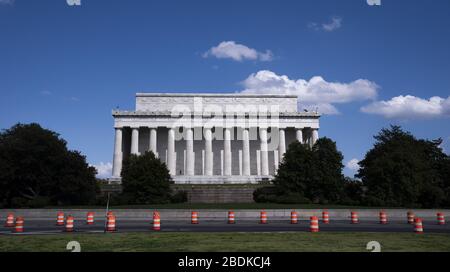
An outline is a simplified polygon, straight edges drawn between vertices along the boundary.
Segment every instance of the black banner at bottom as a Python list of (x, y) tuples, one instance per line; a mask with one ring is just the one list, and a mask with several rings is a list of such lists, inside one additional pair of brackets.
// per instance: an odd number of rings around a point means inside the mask
[(47, 264), (56, 262), (66, 264), (71, 270), (86, 271), (88, 263), (89, 270), (98, 269), (102, 271), (125, 270), (129, 265), (143, 267), (142, 271), (153, 271), (155, 267), (160, 271), (258, 271), (301, 271), (307, 269), (333, 270), (342, 269), (349, 271), (357, 271), (379, 269), (384, 270), (388, 267), (392, 268), (394, 264), (402, 268), (402, 270), (416, 268), (420, 264), (426, 264), (429, 270), (434, 266), (439, 267), (450, 257), (450, 253), (290, 253), (247, 252), (243, 253), (161, 253), (90, 253), (82, 252), (80, 253), (0, 253), (0, 260), (17, 261), (14, 263), (20, 263), (22, 269), (30, 268), (31, 269), (42, 268), (50, 271), (54, 268), (61, 268), (60, 264), (52, 267)]

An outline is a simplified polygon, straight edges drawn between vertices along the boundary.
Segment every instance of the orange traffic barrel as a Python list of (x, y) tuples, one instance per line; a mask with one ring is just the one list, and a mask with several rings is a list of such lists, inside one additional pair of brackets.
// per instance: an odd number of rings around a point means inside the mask
[(13, 232), (20, 233), (22, 233), (24, 230), (24, 221), (23, 217), (17, 217), (15, 220), (15, 226), (13, 230)]
[(351, 223), (353, 224), (357, 224), (359, 223), (358, 214), (357, 212), (353, 211), (351, 213)]
[(262, 212), (261, 210), (260, 217), (260, 223), (263, 224), (267, 224), (267, 212), (263, 210)]
[(56, 225), (59, 226), (64, 226), (64, 213), (62, 212), (58, 212), (57, 215), (57, 220)]
[(91, 225), (94, 224), (94, 212), (88, 212), (87, 215), (86, 223), (87, 225)]
[(233, 211), (228, 211), (228, 224), (234, 224), (235, 222), (235, 212)]
[(158, 231), (159, 231), (161, 226), (160, 223), (161, 225), (160, 217), (160, 213), (157, 211), (156, 210), (153, 214), (153, 230)]
[(415, 218), (414, 221), (414, 232), (417, 233), (423, 233), (423, 228), (422, 219), (420, 218)]
[(291, 211), (291, 224), (297, 224), (298, 222), (298, 213), (295, 211)]
[(5, 224), (5, 227), (14, 227), (15, 225), (14, 218), (14, 214), (12, 213), (8, 213)]
[(108, 232), (112, 232), (116, 231), (116, 216), (112, 214), (111, 214), (107, 217), (107, 221), (106, 230)]
[(444, 214), (439, 212), (438, 214), (437, 212), (437, 221), (438, 225), (445, 225), (445, 219)]
[(414, 222), (415, 215), (414, 214), (412, 211), (408, 211), (407, 214), (407, 221), (409, 224), (413, 224)]
[(387, 222), (387, 216), (386, 212), (382, 211), (379, 214), (380, 224), (387, 224), (388, 220)]
[(197, 224), (199, 223), (198, 218), (198, 212), (194, 211), (191, 213), (191, 224)]
[(324, 224), (329, 224), (329, 212), (327, 211), (323, 211), (322, 214), (322, 220)]
[(311, 216), (310, 219), (310, 232), (319, 232), (319, 221), (317, 216)]
[(74, 217), (70, 215), (68, 215), (66, 220), (65, 231), (68, 232), (73, 232), (74, 228)]

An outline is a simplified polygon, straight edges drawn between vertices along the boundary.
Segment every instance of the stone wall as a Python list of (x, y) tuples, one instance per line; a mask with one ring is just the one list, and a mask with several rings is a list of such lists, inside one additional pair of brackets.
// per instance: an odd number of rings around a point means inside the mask
[(256, 188), (254, 187), (231, 187), (231, 188), (216, 186), (193, 186), (177, 190), (182, 190), (187, 192), (188, 203), (253, 203), (253, 193)]

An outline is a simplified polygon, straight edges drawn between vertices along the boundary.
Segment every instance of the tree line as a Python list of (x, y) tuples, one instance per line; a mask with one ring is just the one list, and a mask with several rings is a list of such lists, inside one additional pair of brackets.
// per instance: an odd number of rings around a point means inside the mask
[(326, 137), (319, 139), (312, 148), (296, 141), (290, 145), (281, 164), (273, 182), (275, 186), (258, 189), (254, 194), (255, 200), (261, 202), (338, 204), (398, 207), (421, 207), (425, 208), (450, 206), (450, 158), (440, 147), (442, 139), (430, 140), (418, 139), (408, 132), (404, 131), (398, 125), (383, 129), (374, 137), (375, 141), (374, 146), (366, 154), (364, 159), (359, 162), (360, 167), (356, 175), (357, 179), (353, 179), (343, 176), (342, 171), (344, 166), (342, 153), (337, 150), (336, 143)]
[[(343, 156), (332, 139), (322, 137), (311, 147), (296, 141), (290, 144), (281, 163), (271, 186), (263, 187), (256, 190), (254, 196), (255, 202), (339, 204), (396, 207), (450, 207), (450, 158), (440, 147), (442, 139), (430, 140), (418, 139), (398, 126), (382, 129), (375, 137), (375, 143), (359, 163), (360, 168), (355, 179), (343, 176)], [(104, 198), (98, 198), (100, 190), (100, 181), (95, 177), (96, 169), (88, 164), (85, 157), (80, 152), (67, 149), (67, 142), (54, 132), (43, 128), (37, 123), (30, 124), (18, 124), (0, 132), (0, 207), (39, 207), (51, 205), (80, 205), (104, 203)], [(123, 161), (122, 176), (122, 192), (113, 198), (113, 204), (140, 204), (181, 202), (186, 201), (186, 195), (182, 192), (175, 193), (171, 189), (172, 180), (166, 165), (151, 152), (147, 152), (139, 156), (131, 155)]]

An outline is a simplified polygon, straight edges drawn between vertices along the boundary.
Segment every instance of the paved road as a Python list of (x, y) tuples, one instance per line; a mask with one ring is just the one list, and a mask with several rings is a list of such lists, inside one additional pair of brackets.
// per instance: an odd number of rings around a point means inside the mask
[[(259, 224), (258, 221), (237, 221), (235, 225), (228, 224), (224, 221), (202, 221), (197, 225), (190, 224), (190, 221), (161, 221), (161, 231), (166, 232), (305, 232), (309, 231), (309, 221), (304, 220), (300, 220), (298, 224), (290, 224), (289, 221), (269, 221), (268, 224)], [(402, 221), (392, 221), (385, 225), (378, 224), (378, 221), (362, 221), (358, 224), (352, 224), (347, 220), (343, 221), (331, 221), (329, 225), (320, 223), (320, 232), (328, 232), (407, 232), (412, 233), (414, 227)], [(25, 221), (24, 234), (39, 234), (64, 233), (64, 227), (56, 226), (54, 220), (29, 220)], [(116, 222), (117, 232), (150, 232), (152, 227), (151, 222), (143, 220), (119, 220)], [(80, 233), (90, 233), (103, 232), (104, 224), (104, 220), (96, 220), (95, 225), (86, 225), (85, 221), (75, 221), (75, 232)], [(424, 233), (445, 233), (450, 234), (450, 224), (442, 225), (437, 225), (435, 221), (424, 221)], [(12, 228), (0, 226), (0, 235), (7, 235), (12, 233)]]

